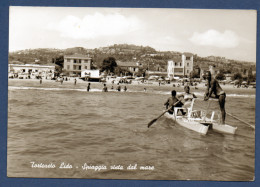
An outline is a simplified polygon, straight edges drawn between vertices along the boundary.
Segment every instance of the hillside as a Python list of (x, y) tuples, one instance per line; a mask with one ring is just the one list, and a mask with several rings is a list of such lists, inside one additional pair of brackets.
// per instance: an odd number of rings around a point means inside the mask
[[(134, 61), (138, 62), (143, 65), (143, 69), (148, 69), (154, 71), (167, 71), (167, 61), (181, 55), (183, 53), (172, 51), (158, 51), (148, 46), (141, 46), (125, 44), (114, 44), (114, 45), (92, 49), (88, 49), (81, 47), (68, 48), (63, 50), (61, 49), (44, 48), (34, 49), (29, 49), (17, 51), (9, 53), (9, 63), (40, 64), (49, 64), (53, 63), (54, 59), (66, 55), (77, 54), (81, 54), (90, 55), (93, 59), (94, 65), (99, 67), (103, 61), (104, 58), (112, 56), (118, 61), (124, 62), (129, 61)], [(216, 57), (212, 56), (204, 58), (198, 56), (194, 54), (194, 67), (207, 66), (210, 64), (214, 64), (219, 68), (226, 69), (231, 72), (234, 67), (241, 69), (242, 68), (247, 68), (251, 67), (255, 68), (255, 63), (237, 61), (233, 60), (226, 59), (223, 57)]]

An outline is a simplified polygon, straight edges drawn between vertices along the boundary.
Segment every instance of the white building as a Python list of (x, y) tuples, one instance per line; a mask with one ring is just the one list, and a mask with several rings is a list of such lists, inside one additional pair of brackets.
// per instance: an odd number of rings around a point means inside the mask
[(30, 64), (10, 64), (9, 63), (8, 68), (9, 77), (23, 78), (23, 79), (40, 77), (49, 79), (54, 77), (55, 67), (55, 66), (46, 65)]
[(62, 68), (68, 72), (70, 76), (80, 76), (82, 71), (85, 70), (90, 70), (91, 68), (92, 58), (91, 58), (87, 55), (77, 54), (73, 54), (75, 55), (65, 55), (64, 58), (64, 68)]
[(168, 62), (167, 73), (169, 78), (172, 78), (178, 76), (182, 77), (187, 76), (191, 75), (190, 74), (193, 70), (193, 54), (189, 53), (184, 53), (181, 55), (175, 56), (171, 59)]

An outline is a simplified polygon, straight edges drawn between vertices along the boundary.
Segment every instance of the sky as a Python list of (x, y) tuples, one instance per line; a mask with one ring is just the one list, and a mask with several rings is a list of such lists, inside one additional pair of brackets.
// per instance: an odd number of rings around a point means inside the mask
[(131, 8), (98, 8), (76, 7), (20, 7), (11, 6), (9, 18), (9, 52), (20, 50), (40, 48), (54, 48), (63, 49), (75, 47), (82, 47), (90, 49), (109, 46), (115, 44), (132, 44), (152, 47), (159, 51), (167, 51), (190, 52), (198, 55), (202, 57), (211, 56), (221, 56), (230, 59), (245, 61), (256, 62), (256, 22), (257, 14), (255, 10), (247, 10), (187, 9)]

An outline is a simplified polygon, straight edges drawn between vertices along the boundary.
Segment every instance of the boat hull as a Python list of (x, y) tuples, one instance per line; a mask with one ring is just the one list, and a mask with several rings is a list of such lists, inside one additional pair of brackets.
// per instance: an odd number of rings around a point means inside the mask
[(237, 129), (237, 127), (234, 127), (226, 124), (224, 125), (219, 124), (215, 122), (216, 121), (210, 122), (208, 119), (207, 122), (205, 122), (203, 120), (195, 118), (192, 120), (185, 117), (180, 116), (176, 119), (174, 115), (167, 113), (165, 113), (165, 116), (173, 120), (179, 125), (184, 127), (202, 134), (207, 134), (208, 130), (211, 129), (218, 132), (230, 134), (235, 134)]
[(207, 134), (209, 127), (209, 125), (200, 123), (196, 121), (192, 121), (187, 119), (188, 118), (177, 118), (177, 120), (174, 116), (174, 115), (167, 113), (165, 113), (165, 115), (166, 117), (171, 119), (173, 120), (179, 125), (189, 129), (197, 132), (201, 134)]
[(228, 125), (227, 124), (223, 125), (216, 123), (213, 122), (212, 125), (212, 129), (215, 131), (222, 132), (220, 133), (234, 134), (236, 133), (237, 127), (235, 127)]

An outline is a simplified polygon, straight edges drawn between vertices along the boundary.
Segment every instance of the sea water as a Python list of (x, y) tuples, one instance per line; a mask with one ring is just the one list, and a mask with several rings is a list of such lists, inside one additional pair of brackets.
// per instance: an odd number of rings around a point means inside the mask
[[(9, 177), (83, 178), (116, 179), (186, 180), (230, 180), (241, 181), (254, 179), (255, 147), (255, 133), (253, 129), (227, 115), (226, 123), (238, 127), (236, 135), (231, 135), (209, 131), (207, 135), (202, 135), (198, 133), (177, 125), (170, 119), (162, 117), (148, 129), (147, 124), (162, 113), (164, 109), (163, 104), (169, 96), (173, 87), (167, 86), (127, 85), (127, 92), (111, 90), (111, 85), (108, 85), (109, 92), (101, 92), (103, 85), (99, 83), (91, 84), (90, 92), (86, 91), (87, 82), (78, 82), (76, 86), (71, 82), (60, 83), (52, 81), (44, 81), (40, 85), (38, 81), (20, 80), (10, 80), (8, 91), (8, 154), (7, 173)], [(233, 88), (225, 90), (227, 94), (226, 103), (226, 111), (248, 123), (255, 125), (255, 89), (239, 89)], [(206, 88), (191, 89), (201, 99)], [(176, 88), (178, 93), (183, 92), (183, 88)], [(211, 107), (217, 103), (212, 102)]]

